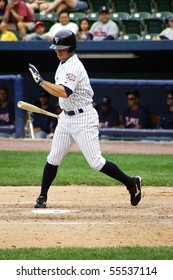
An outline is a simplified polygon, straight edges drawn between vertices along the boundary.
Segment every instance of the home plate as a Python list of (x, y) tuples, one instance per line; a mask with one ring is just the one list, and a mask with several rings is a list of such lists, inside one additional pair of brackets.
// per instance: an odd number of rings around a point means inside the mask
[(35, 209), (37, 210), (32, 210), (33, 213), (38, 214), (61, 214), (73, 212), (77, 212), (80, 210), (76, 210), (62, 209)]

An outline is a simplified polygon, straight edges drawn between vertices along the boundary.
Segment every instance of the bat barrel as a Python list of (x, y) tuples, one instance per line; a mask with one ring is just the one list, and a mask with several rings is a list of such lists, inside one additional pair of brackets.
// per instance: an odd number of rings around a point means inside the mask
[(17, 106), (21, 109), (32, 112), (37, 113), (43, 114), (57, 118), (59, 118), (59, 115), (57, 115), (48, 111), (42, 109), (34, 105), (27, 103), (28, 102), (19, 101), (17, 104)]

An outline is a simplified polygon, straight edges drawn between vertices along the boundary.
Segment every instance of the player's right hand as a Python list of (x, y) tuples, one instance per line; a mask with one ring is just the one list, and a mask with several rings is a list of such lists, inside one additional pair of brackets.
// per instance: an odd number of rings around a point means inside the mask
[(35, 66), (29, 63), (29, 70), (31, 73), (34, 80), (37, 84), (41, 85), (43, 81), (44, 81), (39, 72)]

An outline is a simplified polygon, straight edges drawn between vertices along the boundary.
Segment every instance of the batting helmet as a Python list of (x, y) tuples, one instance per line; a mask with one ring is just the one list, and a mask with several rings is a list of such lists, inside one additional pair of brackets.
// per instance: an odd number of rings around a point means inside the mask
[(57, 32), (54, 37), (53, 39), (53, 43), (50, 47), (51, 49), (55, 49), (60, 50), (69, 49), (69, 52), (73, 52), (76, 48), (76, 37), (74, 33), (72, 31), (68, 30), (62, 30), (58, 32)]

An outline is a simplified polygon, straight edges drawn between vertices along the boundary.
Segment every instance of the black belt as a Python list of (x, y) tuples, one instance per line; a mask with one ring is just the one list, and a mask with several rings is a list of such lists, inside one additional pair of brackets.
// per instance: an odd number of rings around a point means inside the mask
[(83, 113), (84, 112), (82, 108), (81, 109), (77, 109), (75, 113), (75, 111), (65, 111), (64, 109), (64, 111), (67, 115), (72, 116), (78, 113)]

